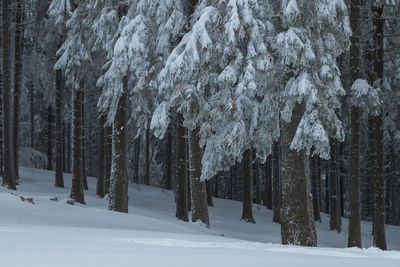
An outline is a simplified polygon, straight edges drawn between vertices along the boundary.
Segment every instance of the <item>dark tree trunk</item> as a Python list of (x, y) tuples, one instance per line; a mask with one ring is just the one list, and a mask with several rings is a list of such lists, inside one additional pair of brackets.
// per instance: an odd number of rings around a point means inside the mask
[[(329, 172), (329, 162), (328, 162), (324, 160), (323, 163), (324, 163), (323, 165), (325, 172), (324, 170), (325, 176), (325, 213), (328, 214), (329, 214), (330, 201), (329, 186), (329, 177), (330, 179)], [(327, 167), (328, 164), (328, 169)]]
[[(349, 209), (350, 213), (349, 218), (349, 224), (348, 247), (361, 247), (360, 203), (360, 190), (359, 171), (360, 167), (359, 160), (360, 149), (359, 140), (359, 108), (354, 106), (351, 107), (350, 124), (350, 136), (349, 140), (350, 144), (349, 151), (349, 189), (348, 193), (349, 197)], [(360, 12), (359, 8), (360, 0), (352, 0), (350, 3), (350, 23), (353, 34), (350, 38), (351, 43), (350, 50), (350, 87), (357, 79), (361, 78), (359, 63), (360, 52), (359, 37), (359, 24)]]
[(144, 181), (145, 185), (149, 185), (150, 183), (150, 128), (150, 119), (147, 124), (145, 146), (145, 158), (146, 162), (145, 173), (145, 177)]
[(190, 136), (189, 140), (190, 148), (190, 182), (191, 186), (192, 206), (192, 222), (195, 222), (199, 220), (205, 224), (209, 228), (210, 226), (209, 219), (207, 202), (206, 197), (206, 191), (205, 182), (201, 181), (202, 167), (202, 151), (199, 144), (200, 139), (199, 134), (199, 128), (190, 131)]
[(251, 177), (251, 149), (246, 149), (243, 155), (243, 199), (242, 218), (240, 218), (246, 222), (252, 223), (255, 223), (252, 212), (252, 198)]
[[(3, 176), (3, 111), (2, 113), (3, 107), (2, 99), (3, 95), (3, 73), (2, 60), (0, 60), (0, 176), (4, 177)], [(0, 34), (0, 44), (2, 48), (2, 34)]]
[(176, 216), (179, 220), (188, 221), (188, 213), (187, 190), (186, 155), (186, 144), (185, 133), (186, 131), (183, 125), (183, 116), (181, 113), (177, 113), (176, 120), (177, 125), (176, 146), (176, 174), (175, 178), (176, 184)]
[(14, 159), (15, 176), (17, 180), (19, 178), (18, 163), (18, 152), (19, 120), (19, 97), (21, 84), (22, 64), (23, 43), (22, 20), (22, 0), (16, 0), (15, 30), (15, 44), (14, 59), (14, 92), (13, 96), (14, 98), (13, 121), (13, 144)]
[(47, 170), (51, 170), (53, 169), (52, 160), (53, 162), (52, 153), (52, 147), (53, 127), (52, 128), (53, 120), (52, 108), (50, 105), (47, 110), (47, 155), (48, 161)]
[(67, 159), (68, 169), (68, 173), (71, 173), (71, 167), (72, 163), (71, 158), (71, 125), (72, 124), (68, 123), (67, 128)]
[(343, 160), (344, 155), (343, 150), (344, 152), (344, 144), (342, 141), (339, 146), (340, 148), (340, 154), (339, 152), (340, 157), (339, 166), (340, 188), (339, 190), (340, 194), (340, 214), (342, 218), (344, 215), (344, 178), (345, 174), (344, 159)]
[(55, 117), (56, 127), (56, 163), (55, 182), (55, 186), (58, 187), (64, 188), (63, 171), (63, 140), (62, 117), (62, 75), (61, 70), (57, 70), (56, 73), (56, 113)]
[(292, 113), (292, 118), (290, 123), (283, 122), (282, 135), (282, 169), (282, 203), (281, 228), (282, 244), (288, 244), (306, 246), (317, 246), (317, 237), (312, 209), (312, 205), (310, 185), (308, 173), (308, 162), (305, 149), (298, 151), (290, 149), (290, 146), (305, 109), (304, 101), (302, 104), (296, 103)]
[(104, 151), (105, 145), (104, 146), (105, 139), (104, 137), (105, 133), (104, 126), (106, 121), (105, 119), (105, 115), (101, 114), (99, 118), (99, 127), (98, 148), (98, 165), (97, 163), (98, 168), (97, 181), (96, 190), (96, 194), (102, 198), (104, 197), (105, 193), (105, 181), (104, 176), (105, 164), (105, 155)]
[(272, 198), (272, 191), (273, 193), (272, 186), (272, 157), (270, 154), (267, 158), (266, 165), (265, 163), (266, 169), (266, 186), (265, 191), (266, 191), (265, 195), (266, 201), (265, 199), (266, 207), (266, 208), (271, 210), (273, 209)]
[[(186, 144), (186, 167), (187, 185), (187, 194), (188, 212), (191, 212), (192, 208), (192, 204), (191, 185), (191, 181), (190, 176), (191, 178), (190, 169), (190, 142), (186, 141), (188, 142)], [(186, 129), (186, 133), (185, 137), (188, 141), (189, 135), (189, 131), (190, 130)]]
[(110, 190), (110, 179), (111, 175), (112, 155), (112, 127), (108, 126), (106, 127), (105, 128), (105, 149), (104, 153), (105, 153), (104, 173), (105, 177), (104, 176), (105, 184), (105, 194), (109, 194)]
[(210, 206), (215, 206), (213, 205), (212, 192), (212, 188), (210, 180), (207, 180), (205, 181), (206, 185), (206, 189), (207, 205)]
[(166, 156), (165, 160), (166, 160), (165, 164), (166, 172), (166, 189), (171, 190), (172, 186), (171, 163), (171, 156), (172, 152), (171, 148), (172, 144), (172, 139), (170, 131), (170, 129), (169, 128), (167, 132), (166, 143)]
[(219, 197), (219, 174), (217, 173), (215, 177), (215, 186), (214, 195), (215, 197)]
[(253, 172), (255, 187), (255, 203), (259, 205), (261, 204), (261, 200), (260, 185), (259, 165), (259, 162), (257, 158), (256, 157), (256, 152), (254, 149), (253, 154), (253, 159), (254, 161), (252, 165), (253, 165)]
[(82, 153), (81, 149), (82, 123), (81, 118), (82, 120), (81, 112), (82, 114), (82, 87), (79, 89), (73, 89), (73, 112), (72, 123), (73, 127), (72, 148), (72, 184), (70, 197), (75, 201), (81, 203), (85, 205), (82, 173)]
[[(381, 110), (380, 114), (373, 117), (373, 132), (372, 145), (374, 157), (373, 171), (374, 177), (374, 184), (373, 188), (374, 192), (374, 199), (373, 197), (374, 208), (373, 225), (374, 245), (383, 250), (387, 249), (385, 232), (384, 209), (384, 163), (383, 140), (383, 110)], [(374, 36), (375, 51), (373, 59), (374, 59), (374, 71), (376, 75), (376, 79), (380, 84), (382, 89), (384, 70), (384, 54), (383, 47), (384, 49), (383, 37), (384, 32), (383, 29), (384, 25), (383, 18), (383, 3), (373, 3), (372, 7), (373, 23), (375, 27)]]
[(394, 143), (391, 147), (392, 162), (390, 174), (389, 176), (391, 185), (390, 189), (391, 201), (391, 207), (392, 223), (397, 226), (399, 225), (398, 216), (398, 211), (397, 194), (399, 187), (397, 182), (397, 178), (396, 174), (397, 174), (395, 163), (395, 161), (396, 157), (395, 157), (393, 149), (394, 149)]
[(34, 139), (35, 135), (34, 128), (34, 87), (33, 80), (30, 84), (29, 82), (30, 98), (30, 145), (33, 150), (34, 148)]
[(108, 210), (123, 212), (128, 212), (128, 188), (127, 165), (126, 142), (126, 109), (127, 95), (126, 91), (127, 85), (127, 78), (124, 78), (124, 90), (120, 97), (113, 125), (112, 146), (112, 170), (110, 180), (110, 197)]
[(330, 185), (329, 183), (330, 197), (330, 230), (332, 231), (334, 230), (340, 233), (341, 231), (341, 220), (338, 197), (338, 191), (337, 158), (337, 151), (336, 153), (337, 142), (331, 138), (330, 141), (330, 149), (329, 172), (329, 177)]
[[(82, 91), (82, 106), (81, 110), (82, 120), (82, 134), (81, 138), (82, 154), (82, 174), (84, 190), (88, 190), (87, 176), (86, 167), (85, 147), (85, 141), (86, 137), (85, 128), (85, 119), (84, 110), (85, 104), (84, 106), (85, 99), (83, 91)], [(82, 85), (82, 90), (83, 90), (83, 86)]]
[(234, 166), (231, 166), (229, 174), (229, 199), (232, 200), (233, 198), (233, 182), (234, 170)]
[(321, 222), (320, 209), (319, 202), (319, 197), (320, 195), (318, 191), (319, 190), (318, 185), (319, 180), (318, 182), (319, 176), (318, 178), (319, 170), (319, 158), (318, 156), (315, 156), (311, 157), (311, 178), (312, 188), (313, 206), (314, 220), (317, 221)]
[(138, 184), (139, 182), (139, 168), (140, 150), (140, 145), (141, 139), (140, 134), (135, 140), (135, 153), (134, 157), (135, 161), (134, 166), (134, 183)]
[(273, 222), (280, 223), (281, 218), (281, 194), (280, 173), (280, 147), (279, 140), (274, 143), (273, 148), (273, 163), (272, 161), (273, 167), (273, 203), (274, 204), (273, 211)]

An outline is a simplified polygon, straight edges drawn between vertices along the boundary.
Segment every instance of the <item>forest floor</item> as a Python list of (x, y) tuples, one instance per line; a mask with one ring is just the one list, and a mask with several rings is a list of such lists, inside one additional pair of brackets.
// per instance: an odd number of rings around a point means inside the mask
[(54, 172), (25, 168), (20, 171), (21, 180), (17, 192), (0, 188), (0, 267), (39, 267), (140, 266), (155, 266), (193, 267), (200, 266), (237, 267), (241, 266), (298, 267), (328, 266), (337, 267), (355, 266), (370, 267), (400, 267), (400, 227), (386, 226), (386, 231), (389, 251), (384, 252), (372, 247), (371, 226), (370, 222), (362, 222), (362, 234), (363, 246), (368, 249), (345, 248), (347, 241), (347, 220), (343, 220), (342, 233), (329, 232), (329, 217), (322, 213), (322, 223), (317, 223), (318, 239), (318, 248), (310, 248), (280, 245), (280, 225), (272, 222), (272, 212), (262, 206), (254, 205), (253, 210), (256, 224), (249, 224), (241, 221), (241, 202), (213, 198), (215, 207), (209, 208), (211, 229), (206, 229), (202, 224), (181, 222), (175, 219), (174, 192), (149, 186), (129, 185), (129, 214), (107, 211), (108, 200), (98, 198), (95, 194), (96, 178), (88, 178), (89, 191), (85, 191), (86, 205), (70, 205), (66, 203), (70, 191), (71, 181), (70, 173), (64, 175), (66, 189), (54, 188)]

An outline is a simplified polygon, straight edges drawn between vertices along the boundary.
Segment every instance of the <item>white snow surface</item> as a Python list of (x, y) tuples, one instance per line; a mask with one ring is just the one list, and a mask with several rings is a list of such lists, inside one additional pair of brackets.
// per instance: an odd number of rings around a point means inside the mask
[[(9, 267), (27, 266), (31, 267), (110, 266), (171, 266), (178, 267), (215, 266), (222, 267), (257, 266), (282, 267), (344, 266), (383, 267), (400, 266), (400, 227), (386, 226), (387, 239), (389, 251), (381, 251), (372, 247), (371, 224), (367, 222), (362, 222), (362, 234), (363, 246), (368, 249), (346, 248), (348, 222), (344, 219), (341, 234), (329, 231), (329, 217), (322, 213), (322, 223), (316, 223), (318, 235), (318, 248), (311, 248), (280, 245), (280, 225), (272, 222), (272, 212), (262, 206), (254, 205), (253, 210), (256, 224), (249, 224), (241, 221), (241, 202), (213, 198), (215, 207), (209, 208), (211, 228), (210, 230), (199, 224), (179, 221), (174, 217), (175, 211), (174, 195), (172, 191), (141, 185), (129, 185), (129, 214), (107, 211), (108, 200), (96, 197), (95, 192), (96, 178), (88, 178), (89, 191), (85, 191), (86, 205), (77, 204), (73, 206), (66, 203), (70, 191), (71, 181), (70, 173), (64, 175), (66, 189), (54, 188), (54, 172), (35, 169), (23, 168), (20, 171), (21, 180), (17, 191), (11, 191), (4, 188), (0, 188), (0, 266)], [(33, 197), (34, 204), (21, 200), (20, 196), (27, 198)], [(58, 201), (49, 200), (56, 196)]]

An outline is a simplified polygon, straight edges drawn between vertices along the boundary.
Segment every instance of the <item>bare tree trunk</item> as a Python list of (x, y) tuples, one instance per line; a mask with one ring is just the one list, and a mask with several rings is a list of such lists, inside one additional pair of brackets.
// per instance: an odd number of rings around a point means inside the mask
[(202, 166), (201, 159), (202, 161), (202, 151), (199, 144), (200, 139), (198, 135), (199, 135), (199, 128), (190, 131), (190, 136), (189, 140), (190, 148), (190, 179), (191, 185), (192, 207), (192, 222), (195, 222), (199, 220), (205, 224), (208, 228), (210, 227), (207, 204), (205, 182), (200, 180), (201, 176)]
[(266, 190), (265, 188), (266, 194), (265, 192), (266, 201), (265, 199), (267, 209), (273, 210), (272, 197), (272, 191), (273, 193), (272, 186), (272, 157), (270, 154), (267, 158), (266, 165), (265, 163), (266, 169)]
[(171, 163), (171, 156), (172, 152), (171, 147), (172, 143), (172, 139), (170, 131), (170, 126), (167, 132), (166, 143), (166, 160), (165, 164), (166, 172), (166, 189), (171, 190), (172, 186)]
[(255, 203), (259, 205), (261, 204), (261, 200), (260, 185), (260, 181), (259, 166), (259, 162), (257, 158), (256, 157), (256, 152), (257, 151), (253, 150), (253, 159), (254, 161), (252, 165), (253, 165), (253, 172), (255, 187)]
[(310, 183), (308, 175), (308, 162), (305, 150), (298, 151), (290, 149), (290, 146), (305, 109), (305, 105), (303, 101), (301, 104), (296, 103), (292, 113), (292, 118), (290, 123), (283, 122), (282, 135), (282, 164), (282, 203), (281, 228), (282, 244), (288, 244), (306, 246), (317, 246), (317, 238), (312, 208), (312, 204), (310, 188)]
[(213, 205), (212, 192), (212, 188), (210, 180), (207, 180), (205, 181), (206, 185), (206, 189), (207, 205), (210, 206), (215, 206)]
[[(2, 101), (3, 93), (3, 74), (2, 59), (0, 62), (0, 176), (4, 177), (3, 176), (3, 152), (3, 105)], [(2, 34), (0, 34), (0, 43), (2, 46)]]
[(246, 149), (243, 155), (243, 201), (242, 218), (240, 218), (246, 222), (252, 223), (255, 223), (252, 212), (252, 198), (251, 177), (251, 149)]
[(138, 184), (139, 182), (139, 167), (140, 151), (140, 147), (141, 139), (140, 134), (135, 140), (135, 153), (134, 157), (135, 161), (134, 168), (135, 166), (134, 173), (134, 183)]
[(55, 186), (58, 187), (64, 188), (63, 171), (63, 140), (62, 117), (62, 75), (61, 70), (56, 70), (56, 113), (55, 117), (56, 127), (56, 163), (55, 182)]
[(22, 34), (23, 36), (22, 27), (22, 0), (16, 0), (15, 30), (15, 38), (14, 65), (14, 98), (13, 121), (13, 143), (14, 161), (15, 175), (17, 180), (19, 178), (18, 163), (18, 152), (19, 120), (19, 99), (21, 79), (22, 67), (22, 62), (21, 58), (23, 53), (23, 41)]
[(337, 154), (336, 152), (337, 142), (331, 138), (330, 141), (330, 149), (329, 174), (330, 178), (329, 179), (330, 183), (329, 187), (330, 191), (330, 230), (332, 231), (334, 230), (340, 233), (341, 231), (341, 221), (338, 197), (338, 179), (337, 172)]
[(397, 174), (395, 163), (396, 157), (393, 150), (394, 148), (394, 143), (391, 147), (392, 163), (390, 174), (390, 182), (392, 186), (390, 188), (391, 201), (391, 205), (392, 223), (397, 226), (399, 225), (398, 217), (397, 194), (398, 190), (395, 190), (399, 188), (398, 184), (396, 180), (397, 178), (396, 174)]
[(34, 139), (35, 135), (34, 128), (34, 86), (32, 81), (30, 84), (29, 82), (30, 98), (30, 144), (32, 149), (34, 149)]
[(124, 78), (124, 90), (120, 97), (113, 125), (112, 158), (112, 170), (110, 180), (110, 200), (108, 209), (110, 210), (122, 212), (128, 212), (128, 181), (127, 172), (126, 137), (126, 109), (127, 95), (126, 91), (127, 85), (127, 78)]
[(343, 160), (344, 152), (343, 154), (344, 148), (344, 144), (342, 141), (339, 146), (340, 147), (340, 151), (339, 153), (340, 157), (339, 166), (340, 187), (339, 192), (340, 190), (340, 214), (343, 218), (344, 214), (344, 178), (345, 174), (344, 159)]
[(85, 205), (82, 173), (82, 154), (81, 147), (82, 125), (81, 117), (82, 109), (82, 87), (78, 89), (73, 87), (73, 112), (72, 121), (73, 129), (72, 152), (72, 184), (70, 197), (75, 201), (81, 203)]
[(105, 128), (105, 155), (104, 172), (105, 178), (104, 176), (105, 182), (105, 194), (109, 194), (110, 190), (110, 179), (111, 175), (112, 155), (112, 127), (108, 126), (106, 127)]
[(145, 185), (149, 185), (150, 183), (150, 120), (148, 120), (147, 124), (145, 146), (145, 156), (146, 164), (145, 173), (145, 177), (144, 181)]
[[(325, 212), (326, 214), (330, 214), (329, 208), (330, 206), (330, 200), (329, 183), (329, 162), (325, 160), (322, 161), (325, 172), (324, 171), (325, 175)], [(328, 168), (327, 166), (328, 163)]]
[(229, 199), (232, 200), (233, 198), (233, 186), (234, 166), (231, 166), (229, 176), (230, 181), (229, 186)]
[(72, 124), (68, 123), (67, 128), (67, 157), (68, 169), (68, 173), (71, 173), (71, 167), (72, 163), (71, 156), (71, 125)]
[(274, 206), (273, 209), (273, 222), (280, 223), (281, 217), (281, 194), (280, 173), (280, 147), (279, 140), (274, 143), (273, 148), (273, 163), (272, 161), (273, 167), (273, 186), (274, 190), (273, 195), (274, 200), (273, 201)]
[(105, 152), (104, 154), (105, 146), (104, 144), (105, 140), (104, 136), (105, 134), (104, 126), (105, 124), (105, 115), (101, 114), (99, 118), (99, 128), (98, 149), (98, 169), (96, 190), (96, 194), (102, 198), (104, 197), (105, 193), (105, 182), (104, 176), (105, 165), (104, 167), (105, 159)]
[(188, 216), (187, 188), (186, 163), (186, 148), (185, 129), (183, 125), (183, 116), (181, 113), (177, 113), (176, 120), (177, 125), (176, 146), (176, 174), (175, 178), (176, 184), (176, 217), (180, 220), (189, 221)]
[[(350, 213), (349, 220), (349, 224), (348, 247), (352, 247), (356, 246), (361, 248), (361, 236), (360, 213), (360, 191), (359, 170), (360, 166), (359, 161), (359, 154), (360, 150), (359, 145), (359, 108), (354, 106), (351, 107), (350, 124), (350, 136), (349, 140), (350, 144), (349, 165), (349, 209)], [(353, 34), (350, 38), (351, 43), (350, 50), (350, 84), (353, 84), (357, 79), (361, 77), (359, 65), (360, 50), (359, 39), (359, 21), (360, 15), (359, 8), (360, 0), (352, 0), (350, 3), (350, 23), (353, 33)]]
[(215, 177), (215, 187), (214, 196), (218, 198), (219, 196), (219, 174), (217, 173)]
[(311, 173), (312, 192), (313, 202), (313, 206), (314, 220), (317, 221), (321, 222), (319, 199), (320, 195), (318, 191), (319, 190), (318, 185), (319, 180), (318, 182), (319, 176), (318, 178), (319, 170), (319, 157), (315, 156), (311, 157), (311, 166), (312, 164)]
[(53, 168), (52, 161), (53, 163), (52, 152), (52, 144), (53, 130), (52, 132), (53, 126), (52, 128), (53, 120), (52, 108), (50, 105), (47, 110), (47, 155), (48, 161), (47, 170), (52, 170)]
[[(82, 154), (82, 174), (84, 190), (88, 190), (87, 176), (86, 167), (85, 146), (85, 141), (86, 137), (85, 128), (85, 119), (84, 110), (85, 104), (84, 106), (85, 99), (84, 92), (82, 91), (82, 101), (81, 100), (82, 106), (81, 110), (82, 122), (82, 134), (81, 138)], [(83, 90), (83, 86), (82, 85), (82, 89)]]

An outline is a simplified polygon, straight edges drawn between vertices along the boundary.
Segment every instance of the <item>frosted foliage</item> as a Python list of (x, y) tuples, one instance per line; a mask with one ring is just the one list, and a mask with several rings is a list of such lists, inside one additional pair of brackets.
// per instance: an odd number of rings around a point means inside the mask
[(379, 95), (381, 91), (380, 88), (374, 88), (368, 84), (367, 80), (361, 79), (357, 79), (353, 84), (351, 88), (351, 101), (352, 105), (359, 107), (367, 114), (378, 115), (380, 112), (380, 108), (382, 107)]
[(329, 158), (329, 136), (343, 141), (344, 135), (342, 124), (336, 114), (340, 107), (339, 97), (345, 93), (340, 80), (340, 72), (336, 63), (337, 57), (349, 48), (349, 38), (351, 31), (345, 3), (341, 0), (324, 1), (326, 0), (310, 1), (291, 0), (282, 2), (283, 20), (288, 29), (278, 34), (274, 41), (274, 47), (279, 52), (280, 63), (288, 67), (290, 74), (285, 88), (282, 92), (283, 106), (280, 114), (285, 122), (291, 122), (292, 111), (296, 103), (305, 103), (305, 111), (291, 144), (291, 148), (297, 150), (306, 149), (308, 153), (314, 148), (314, 154), (318, 154), (324, 158)]
[(50, 5), (48, 10), (48, 14), (52, 17), (55, 18), (55, 24), (57, 25), (64, 24), (65, 21), (70, 14), (71, 10), (71, 5), (70, 0), (53, 0)]
[[(273, 60), (269, 53), (270, 45), (267, 38), (273, 35), (273, 28), (268, 20), (272, 13), (267, 1), (242, 0), (220, 1), (204, 1), (199, 1), (193, 16), (191, 29), (182, 39), (168, 58), (165, 66), (158, 77), (160, 88), (160, 96), (169, 104), (162, 107), (173, 107), (183, 114), (185, 127), (192, 129), (200, 126), (200, 144), (204, 150), (202, 162), (202, 179), (211, 178), (217, 171), (227, 169), (240, 158), (244, 150), (253, 147), (257, 150), (257, 155), (264, 160), (270, 152), (271, 143), (279, 136), (278, 107), (274, 99), (277, 95), (274, 90), (273, 67)], [(168, 123), (158, 123), (159, 127), (167, 127)]]

